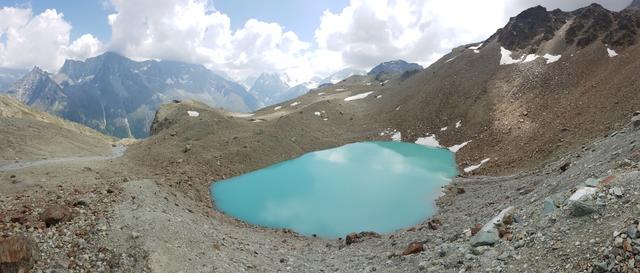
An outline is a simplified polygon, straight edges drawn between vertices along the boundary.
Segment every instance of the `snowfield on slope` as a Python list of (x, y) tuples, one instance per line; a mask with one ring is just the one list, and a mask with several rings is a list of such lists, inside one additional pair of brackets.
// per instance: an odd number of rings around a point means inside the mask
[(440, 148), (442, 147), (436, 137), (436, 135), (427, 135), (426, 137), (418, 138), (415, 143), (421, 145), (429, 147)]
[(367, 97), (373, 93), (373, 91), (369, 91), (371, 92), (367, 92), (352, 96), (345, 98), (344, 101), (351, 101), (363, 99)]
[(483, 160), (479, 163), (480, 164), (470, 166), (465, 168), (464, 167), (464, 172), (467, 173), (471, 172), (480, 168), (481, 166), (490, 161), (490, 158), (488, 158)]

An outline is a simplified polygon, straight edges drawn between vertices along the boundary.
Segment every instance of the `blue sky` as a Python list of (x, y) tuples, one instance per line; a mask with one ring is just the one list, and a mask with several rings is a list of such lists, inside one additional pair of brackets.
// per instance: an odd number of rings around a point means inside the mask
[(349, 0), (307, 0), (303, 1), (297, 0), (229, 0), (225, 1), (214, 1), (213, 4), (216, 9), (221, 11), (231, 17), (232, 29), (236, 29), (241, 28), (248, 19), (253, 18), (267, 22), (277, 22), (288, 30), (294, 31), (304, 41), (312, 41), (314, 37), (314, 31), (319, 26), (322, 13), (326, 10), (334, 12), (338, 12), (349, 4)]
[(47, 9), (54, 9), (64, 14), (64, 18), (72, 24), (71, 35), (71, 39), (74, 39), (85, 33), (91, 33), (101, 40), (108, 40), (110, 36), (111, 30), (108, 24), (107, 15), (111, 12), (104, 8), (108, 6), (100, 0), (34, 0), (30, 1), (18, 0), (0, 0), (0, 7), (5, 6), (32, 7), (34, 14), (38, 14)]
[[(349, 0), (328, 0), (316, 1), (284, 0), (227, 0), (225, 1), (212, 1), (214, 8), (228, 15), (231, 19), (232, 31), (243, 27), (246, 21), (252, 18), (267, 22), (277, 22), (287, 30), (293, 31), (304, 41), (314, 41), (314, 32), (320, 23), (321, 16), (326, 9), (337, 13), (349, 4)], [(0, 0), (0, 6), (14, 6), (31, 7), (36, 15), (47, 9), (54, 8), (59, 12), (63, 13), (66, 20), (70, 22), (73, 27), (71, 31), (71, 40), (75, 39), (86, 33), (90, 33), (103, 41), (109, 41), (111, 34), (111, 29), (108, 23), (107, 16), (115, 11), (108, 1), (102, 0)]]
[(0, 68), (29, 68), (37, 66), (54, 73), (67, 59), (83, 60), (109, 51), (113, 51), (135, 60), (159, 59), (201, 64), (214, 70), (224, 72), (235, 79), (242, 79), (265, 72), (274, 72), (284, 74), (295, 82), (301, 83), (316, 77), (323, 77), (345, 68), (367, 70), (384, 61), (401, 59), (427, 66), (460, 45), (483, 41), (504, 25), (509, 19), (525, 9), (539, 4), (551, 9), (574, 10), (596, 1), (611, 9), (618, 10), (629, 4), (632, 0), (498, 0), (482, 1), (460, 0), (186, 0), (0, 0)]

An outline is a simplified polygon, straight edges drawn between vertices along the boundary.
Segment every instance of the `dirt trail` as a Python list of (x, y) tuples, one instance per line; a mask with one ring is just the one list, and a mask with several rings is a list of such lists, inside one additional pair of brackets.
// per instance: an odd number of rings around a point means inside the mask
[(11, 164), (0, 165), (0, 172), (12, 171), (30, 167), (61, 163), (79, 162), (94, 161), (103, 161), (115, 159), (123, 156), (127, 148), (126, 146), (122, 145), (118, 145), (112, 148), (112, 152), (110, 155), (102, 156), (80, 156), (64, 157), (35, 160), (24, 161)]

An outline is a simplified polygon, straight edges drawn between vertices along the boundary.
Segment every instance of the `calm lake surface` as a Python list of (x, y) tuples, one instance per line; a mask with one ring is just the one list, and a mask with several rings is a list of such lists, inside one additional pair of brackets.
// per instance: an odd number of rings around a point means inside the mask
[(397, 142), (366, 142), (351, 144), (333, 149), (309, 153), (298, 158), (280, 163), (260, 170), (212, 184), (211, 193), (217, 208), (226, 214), (253, 224), (275, 228), (288, 228), (305, 235), (316, 235), (326, 238), (343, 237), (350, 232), (371, 231), (387, 233), (420, 223), (435, 213), (436, 208), (434, 201), (440, 194), (442, 186), (448, 184), (457, 173), (454, 154), (447, 150), (424, 147), (420, 145)]

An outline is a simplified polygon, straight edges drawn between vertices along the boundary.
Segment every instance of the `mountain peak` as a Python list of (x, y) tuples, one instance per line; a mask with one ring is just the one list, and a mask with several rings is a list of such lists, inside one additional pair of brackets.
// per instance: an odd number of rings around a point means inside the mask
[(47, 75), (47, 72), (46, 72), (39, 67), (38, 66), (34, 66), (30, 72), (31, 74), (46, 75)]
[(538, 5), (522, 12), (516, 16), (511, 18), (505, 27), (497, 32), (497, 38), (501, 45), (508, 49), (513, 50), (531, 48), (534, 52), (540, 42), (549, 40), (554, 36), (555, 32), (565, 24), (568, 18), (567, 14), (558, 10), (549, 12), (545, 7)]
[(625, 9), (640, 9), (640, 0), (633, 0), (632, 3)]
[(405, 72), (415, 70), (420, 70), (424, 68), (416, 63), (409, 63), (403, 60), (394, 60), (381, 63), (372, 69), (367, 75), (376, 76), (384, 73), (395, 74), (401, 74)]

